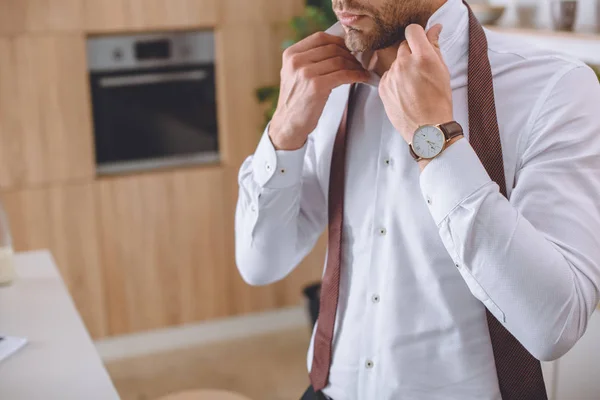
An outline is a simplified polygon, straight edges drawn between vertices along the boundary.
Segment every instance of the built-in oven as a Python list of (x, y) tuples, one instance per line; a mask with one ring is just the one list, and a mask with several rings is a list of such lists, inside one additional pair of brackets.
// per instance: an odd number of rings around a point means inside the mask
[(214, 163), (219, 161), (218, 131), (216, 103), (214, 34), (208, 31), (116, 36), (92, 37), (88, 39), (87, 48), (92, 98), (96, 161), (98, 174), (110, 174), (202, 163)]

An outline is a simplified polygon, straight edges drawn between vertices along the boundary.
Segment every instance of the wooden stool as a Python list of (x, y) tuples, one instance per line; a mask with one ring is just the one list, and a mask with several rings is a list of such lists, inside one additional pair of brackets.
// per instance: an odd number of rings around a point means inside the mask
[(170, 394), (160, 398), (159, 400), (252, 400), (247, 397), (240, 394), (227, 391), (219, 390), (193, 390), (189, 391), (186, 391)]

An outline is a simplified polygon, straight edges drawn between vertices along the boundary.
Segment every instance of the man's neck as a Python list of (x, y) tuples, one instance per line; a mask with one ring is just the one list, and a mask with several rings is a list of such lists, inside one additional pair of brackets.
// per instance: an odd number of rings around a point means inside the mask
[(397, 52), (399, 47), (399, 43), (390, 47), (376, 51), (371, 56), (368, 65), (366, 69), (375, 73), (381, 78), (391, 67), (397, 56)]

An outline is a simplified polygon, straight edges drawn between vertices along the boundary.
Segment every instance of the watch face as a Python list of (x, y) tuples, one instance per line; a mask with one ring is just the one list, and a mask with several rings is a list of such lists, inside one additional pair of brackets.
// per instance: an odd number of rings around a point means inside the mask
[(443, 149), (445, 138), (441, 130), (434, 126), (422, 126), (415, 132), (412, 143), (413, 150), (420, 158), (430, 159), (435, 157), (440, 154)]

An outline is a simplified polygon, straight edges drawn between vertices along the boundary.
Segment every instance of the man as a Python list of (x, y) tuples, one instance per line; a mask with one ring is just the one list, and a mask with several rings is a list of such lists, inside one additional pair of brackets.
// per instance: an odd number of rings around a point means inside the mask
[(423, 399), (545, 399), (538, 360), (553, 360), (565, 354), (583, 334), (600, 297), (600, 115), (600, 88), (593, 72), (582, 63), (548, 51), (540, 51), (511, 38), (481, 30), (461, 0), (333, 0), (333, 5), (341, 24), (341, 37), (320, 32), (288, 48), (283, 56), (280, 104), (256, 151), (241, 167), (239, 200), (236, 216), (236, 259), (241, 274), (250, 285), (270, 284), (287, 276), (311, 249), (329, 222), (329, 250), (321, 297), (321, 314), (307, 357), (313, 387), (304, 398), (329, 398), (337, 400)]

